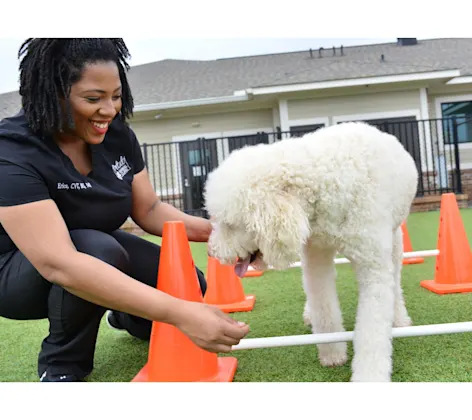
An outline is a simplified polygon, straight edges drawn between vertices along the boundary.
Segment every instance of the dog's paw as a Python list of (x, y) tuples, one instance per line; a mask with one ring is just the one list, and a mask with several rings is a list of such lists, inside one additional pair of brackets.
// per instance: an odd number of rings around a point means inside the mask
[(402, 317), (394, 318), (393, 327), (398, 328), (404, 327), (408, 327), (413, 325), (413, 323), (412, 319), (408, 316), (404, 316)]
[(340, 366), (344, 365), (348, 361), (347, 350), (347, 343), (343, 342), (339, 342), (341, 343), (323, 344), (318, 345), (319, 359), (321, 365), (325, 367), (329, 367)]
[(310, 313), (310, 309), (308, 303), (309, 302), (306, 302), (304, 307), (303, 314), (303, 321), (305, 326), (310, 326), (312, 325)]
[(304, 325), (310, 327), (311, 325), (311, 320), (310, 316), (308, 312), (304, 312), (303, 315), (303, 319)]

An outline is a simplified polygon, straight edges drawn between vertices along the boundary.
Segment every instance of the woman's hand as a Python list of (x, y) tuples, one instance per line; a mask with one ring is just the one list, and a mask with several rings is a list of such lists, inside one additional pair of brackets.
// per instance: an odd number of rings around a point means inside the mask
[(215, 353), (227, 353), (231, 351), (231, 347), (238, 344), (249, 332), (249, 327), (244, 323), (236, 321), (216, 307), (197, 302), (185, 301), (182, 305), (182, 310), (180, 313), (179, 320), (173, 324), (178, 328), (198, 346), (203, 349)]
[(187, 222), (186, 228), (189, 241), (196, 242), (208, 242), (208, 240), (212, 231), (212, 225), (210, 221), (204, 218), (194, 216), (192, 219)]
[(212, 226), (209, 220), (188, 214), (167, 203), (162, 202), (157, 196), (155, 191), (150, 181), (148, 171), (144, 168), (141, 172), (135, 175), (132, 186), (133, 204), (131, 215), (134, 222), (146, 232), (158, 236), (162, 236), (163, 227), (166, 221), (182, 221), (185, 225), (188, 238), (190, 242), (207, 242), (212, 230)]

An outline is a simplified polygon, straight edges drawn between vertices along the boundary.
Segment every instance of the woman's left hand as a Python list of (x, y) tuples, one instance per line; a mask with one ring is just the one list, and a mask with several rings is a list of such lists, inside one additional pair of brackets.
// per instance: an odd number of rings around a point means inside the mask
[(194, 217), (191, 223), (188, 224), (187, 231), (189, 241), (196, 242), (208, 242), (209, 237), (212, 231), (212, 227), (211, 222), (207, 219), (199, 217)]

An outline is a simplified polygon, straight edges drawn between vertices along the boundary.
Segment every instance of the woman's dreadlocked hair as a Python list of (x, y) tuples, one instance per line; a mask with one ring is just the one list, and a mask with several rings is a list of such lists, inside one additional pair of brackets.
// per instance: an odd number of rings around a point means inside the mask
[[(112, 61), (117, 64), (122, 86), (122, 109), (118, 116), (123, 122), (133, 114), (133, 99), (125, 71), (129, 70), (129, 66), (125, 59), (131, 57), (123, 39), (88, 38), (52, 38), (29, 38), (20, 46), (18, 58), (24, 56), (20, 63), (20, 88), (19, 92), (22, 98), (22, 105), (28, 122), (33, 132), (43, 136), (50, 135), (61, 129), (65, 118), (70, 119), (68, 104), (68, 99), (72, 85), (80, 79), (83, 68), (86, 64), (107, 61)], [(67, 110), (65, 116), (61, 105), (60, 99), (65, 99)]]

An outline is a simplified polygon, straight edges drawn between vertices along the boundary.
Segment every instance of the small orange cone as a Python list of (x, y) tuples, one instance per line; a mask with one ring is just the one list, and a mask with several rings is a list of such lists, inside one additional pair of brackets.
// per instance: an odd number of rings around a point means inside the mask
[(243, 277), (245, 278), (250, 277), (259, 277), (263, 275), (264, 273), (264, 271), (258, 270), (248, 270)]
[(252, 310), (255, 304), (255, 295), (245, 295), (241, 281), (234, 271), (234, 266), (220, 264), (218, 260), (209, 256), (208, 258), (207, 279), (207, 289), (204, 300), (208, 304), (216, 306), (224, 312), (228, 313), (233, 312), (247, 312)]
[[(232, 382), (237, 366), (237, 359), (233, 357), (218, 357), (216, 353), (205, 351), (192, 342), (188, 337), (177, 328), (169, 324), (158, 322), (153, 322), (149, 349), (148, 362), (131, 382)], [(163, 231), (158, 278), (158, 289), (172, 296), (189, 301), (203, 302), (202, 296), (194, 263), (184, 225), (182, 222), (165, 222)]]
[(437, 294), (444, 294), (472, 292), (472, 255), (464, 227), (455, 196), (453, 193), (442, 194), (440, 213), (440, 221), (437, 248), (440, 254), (436, 257), (435, 276), (434, 280), (427, 280), (420, 282), (421, 286)]
[[(413, 250), (411, 242), (407, 228), (406, 222), (403, 222), (401, 226), (403, 234), (403, 246), (404, 252), (413, 252)], [(408, 257), (403, 259), (403, 264), (419, 264), (424, 262), (424, 258), (422, 257)]]

